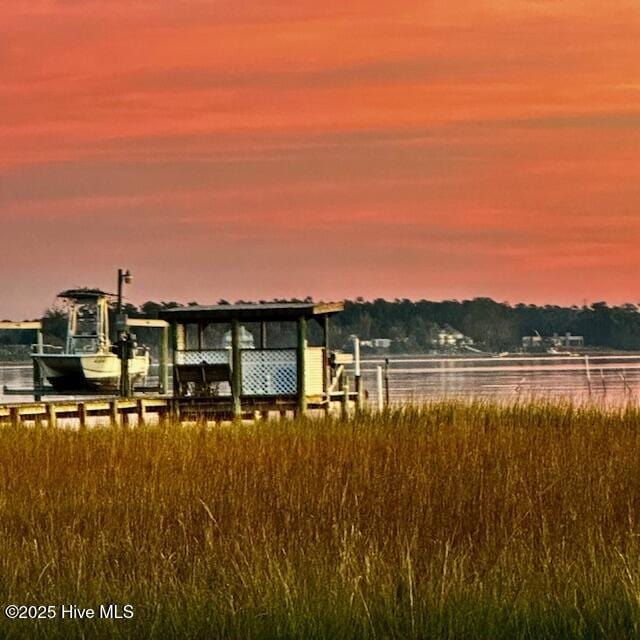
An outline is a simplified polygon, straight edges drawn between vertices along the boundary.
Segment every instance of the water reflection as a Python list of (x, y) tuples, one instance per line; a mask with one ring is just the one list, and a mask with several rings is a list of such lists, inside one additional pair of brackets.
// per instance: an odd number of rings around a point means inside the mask
[[(615, 355), (567, 356), (452, 358), (417, 356), (389, 356), (390, 398), (392, 402), (424, 401), (448, 398), (481, 398), (507, 401), (542, 398), (620, 406), (636, 401), (640, 392), (640, 354)], [(26, 394), (18, 396), (3, 394), (5, 385), (11, 388), (32, 388), (32, 370), (30, 364), (0, 365), (0, 403), (32, 401), (33, 397)], [(385, 362), (379, 358), (366, 358), (362, 365), (363, 381), (372, 402), (376, 402), (376, 368)], [(157, 366), (153, 367), (146, 384), (150, 386), (157, 384)], [(56, 396), (45, 396), (52, 400)]]

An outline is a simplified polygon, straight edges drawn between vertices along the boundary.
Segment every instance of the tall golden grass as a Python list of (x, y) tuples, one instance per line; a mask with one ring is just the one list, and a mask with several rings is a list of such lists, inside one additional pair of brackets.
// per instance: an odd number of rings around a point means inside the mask
[(61, 429), (5, 429), (0, 432), (0, 604), (72, 604), (92, 608), (101, 603), (133, 603), (136, 616), (131, 620), (69, 620), (9, 621), (0, 614), (0, 635), (11, 638), (622, 638), (640, 635), (640, 412), (632, 408), (616, 412), (539, 403), (509, 406), (446, 402), (342, 420), (299, 420), (223, 427), (165, 425), (132, 429), (95, 428), (83, 432)]

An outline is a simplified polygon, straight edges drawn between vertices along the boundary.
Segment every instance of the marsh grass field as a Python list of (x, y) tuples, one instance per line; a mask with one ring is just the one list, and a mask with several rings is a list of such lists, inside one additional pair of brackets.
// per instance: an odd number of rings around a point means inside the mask
[(0, 616), (0, 636), (4, 638), (505, 638), (624, 638), (640, 636), (640, 412), (633, 408), (611, 410), (540, 403), (510, 405), (444, 402), (339, 420), (298, 420), (230, 426), (161, 426), (127, 429), (3, 429), (0, 433), (0, 589), (2, 603), (96, 606), (102, 603), (133, 603), (136, 615), (130, 620), (9, 620)]

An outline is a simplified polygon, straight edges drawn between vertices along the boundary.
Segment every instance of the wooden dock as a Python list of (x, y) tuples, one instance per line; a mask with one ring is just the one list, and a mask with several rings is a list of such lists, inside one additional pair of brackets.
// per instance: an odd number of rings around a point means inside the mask
[[(277, 397), (244, 398), (242, 415), (238, 416), (234, 409), (232, 400), (229, 396), (209, 397), (189, 397), (175, 398), (163, 396), (146, 396), (134, 398), (123, 398), (115, 397), (4, 404), (0, 405), (0, 426), (10, 426), (30, 425), (56, 427), (63, 421), (85, 428), (98, 419), (108, 419), (108, 423), (114, 426), (127, 426), (134, 417), (136, 425), (144, 425), (152, 415), (156, 421), (168, 419), (176, 423), (200, 421), (224, 421), (238, 419), (268, 418), (272, 414), (283, 416), (300, 413), (295, 395), (289, 398)], [(337, 408), (343, 416), (358, 405), (358, 392), (333, 392), (331, 405), (321, 398), (309, 398), (307, 410), (326, 413)]]
[(155, 414), (159, 419), (170, 415), (172, 411), (172, 399), (161, 397), (127, 398), (105, 398), (78, 400), (66, 400), (50, 402), (38, 402), (0, 405), (0, 424), (18, 426), (31, 422), (39, 426), (44, 425), (51, 427), (57, 427), (60, 420), (75, 420), (81, 429), (88, 425), (89, 420), (95, 418), (108, 418), (110, 423), (114, 425), (127, 425), (131, 416), (135, 416), (138, 424), (144, 424), (148, 416)]

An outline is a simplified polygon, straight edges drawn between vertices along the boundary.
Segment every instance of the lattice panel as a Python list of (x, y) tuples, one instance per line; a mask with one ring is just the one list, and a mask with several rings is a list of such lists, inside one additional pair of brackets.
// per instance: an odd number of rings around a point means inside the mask
[(175, 365), (199, 365), (203, 363), (208, 364), (226, 364), (231, 362), (231, 351), (223, 348), (218, 350), (188, 351), (175, 351)]
[(242, 364), (242, 394), (247, 395), (272, 395), (295, 394), (297, 387), (297, 366), (296, 349), (286, 350), (245, 350), (241, 352)]

